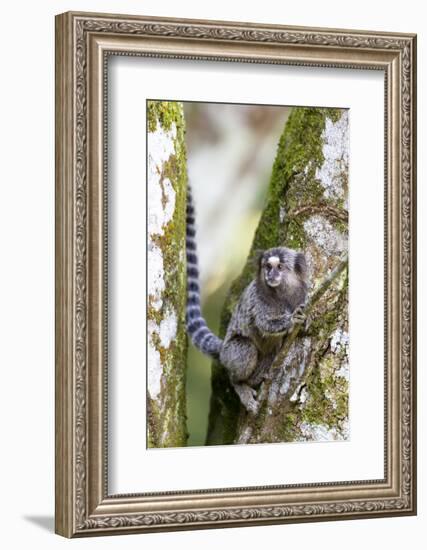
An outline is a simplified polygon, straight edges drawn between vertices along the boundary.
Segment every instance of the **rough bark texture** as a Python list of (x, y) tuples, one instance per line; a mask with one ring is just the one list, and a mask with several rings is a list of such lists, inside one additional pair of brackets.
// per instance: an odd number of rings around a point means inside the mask
[[(255, 417), (243, 409), (230, 385), (224, 368), (217, 362), (213, 363), (212, 380), (212, 393), (207, 444), (247, 443), (346, 439), (348, 434), (348, 271), (345, 267), (329, 283), (321, 296), (313, 305), (306, 330), (294, 335), (294, 339), (286, 344), (286, 358), (271, 368), (268, 376), (257, 392), (261, 405), (259, 414)], [(348, 229), (348, 112), (340, 109), (296, 108), (291, 113), (280, 140), (270, 183), (267, 202), (257, 229), (247, 263), (240, 277), (233, 282), (221, 317), (221, 336), (225, 333), (231, 314), (243, 290), (253, 277), (255, 267), (252, 260), (255, 251), (281, 245), (305, 251), (309, 266), (311, 291), (320, 285), (341, 261), (347, 249)]]
[(186, 356), (185, 307), (186, 300), (185, 257), (185, 220), (187, 176), (186, 171), (186, 154), (184, 136), (185, 132), (182, 103), (149, 101), (147, 110), (148, 138), (148, 188), (147, 192), (148, 210), (148, 309), (147, 316), (148, 362), (147, 385), (148, 443), (149, 447), (165, 447), (184, 446), (187, 439), (185, 390)]

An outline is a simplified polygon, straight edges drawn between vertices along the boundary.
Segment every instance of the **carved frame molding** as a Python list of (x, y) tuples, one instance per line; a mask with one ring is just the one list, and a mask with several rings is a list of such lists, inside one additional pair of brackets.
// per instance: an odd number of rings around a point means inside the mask
[[(416, 175), (416, 39), (415, 35), (202, 21), (69, 12), (56, 17), (56, 511), (56, 532), (66, 537), (138, 532), (416, 514), (416, 370), (416, 259), (415, 179)], [(387, 296), (386, 327), (386, 420), (385, 479), (360, 482), (330, 483), (294, 486), (229, 489), (108, 496), (106, 477), (106, 400), (104, 288), (104, 271), (106, 261), (104, 195), (106, 140), (105, 132), (106, 58), (112, 54), (256, 63), (278, 63), (323, 67), (367, 68), (384, 71), (385, 75), (386, 251)]]

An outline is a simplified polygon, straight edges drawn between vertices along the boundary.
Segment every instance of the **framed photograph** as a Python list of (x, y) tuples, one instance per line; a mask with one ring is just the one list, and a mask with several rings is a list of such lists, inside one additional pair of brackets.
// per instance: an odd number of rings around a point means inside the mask
[(416, 216), (416, 36), (407, 34), (67, 12), (56, 17), (56, 533), (68, 537), (406, 515), (416, 514)]

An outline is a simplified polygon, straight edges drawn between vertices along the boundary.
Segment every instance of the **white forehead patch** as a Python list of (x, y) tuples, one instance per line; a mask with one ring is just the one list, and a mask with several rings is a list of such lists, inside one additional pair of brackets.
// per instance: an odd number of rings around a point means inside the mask
[(268, 258), (268, 263), (273, 267), (277, 267), (277, 266), (280, 262), (280, 258), (276, 256), (272, 256)]

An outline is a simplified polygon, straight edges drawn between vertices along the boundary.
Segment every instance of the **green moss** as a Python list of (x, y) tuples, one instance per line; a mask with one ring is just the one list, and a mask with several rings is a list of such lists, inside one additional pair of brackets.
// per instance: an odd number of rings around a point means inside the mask
[(348, 235), (348, 220), (346, 221), (336, 218), (332, 220), (334, 228), (340, 233), (344, 235)]
[(148, 427), (147, 434), (148, 438), (147, 444), (148, 448), (156, 448), (160, 446), (160, 435), (157, 420), (159, 416), (158, 412), (158, 408), (154, 400), (152, 400), (148, 395), (147, 400), (147, 421)]
[(147, 100), (147, 123), (149, 132), (155, 132), (158, 123), (166, 132), (170, 130), (173, 123), (183, 129), (185, 128), (184, 118), (182, 104), (178, 102), (165, 101)]
[(294, 411), (285, 414), (283, 420), (279, 427), (279, 431), (280, 441), (285, 442), (295, 441), (297, 439), (298, 429), (298, 414)]
[[(301, 408), (302, 420), (309, 423), (326, 425), (329, 429), (334, 427), (339, 430), (343, 420), (348, 417), (348, 383), (346, 379), (336, 374), (343, 362), (348, 360), (344, 350), (332, 352), (329, 346), (319, 350), (314, 359), (312, 368), (306, 382), (307, 390), (309, 397)], [(325, 314), (319, 318), (325, 320), (324, 325), (318, 325), (319, 329), (318, 336), (319, 340), (328, 343), (331, 335), (340, 323), (340, 315), (347, 307), (347, 289), (344, 285), (336, 302), (330, 308), (336, 313), (332, 315)]]
[(343, 109), (337, 108), (326, 108), (324, 109), (323, 109), (327, 117), (331, 119), (333, 123), (335, 123), (339, 121), (343, 113)]
[(304, 229), (303, 220), (299, 219), (298, 220), (292, 219), (288, 223), (286, 244), (289, 248), (303, 250), (306, 245), (306, 235)]
[(335, 374), (339, 362), (334, 354), (328, 352), (319, 363), (317, 367), (313, 369), (307, 382), (307, 389), (309, 397), (301, 410), (301, 420), (313, 424), (320, 424), (325, 425), (329, 428), (336, 428), (339, 430), (341, 422), (348, 417), (348, 383), (346, 379)]

